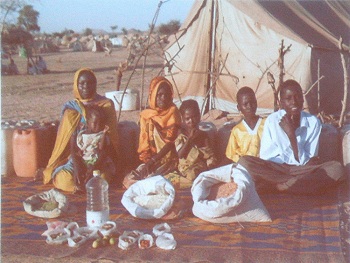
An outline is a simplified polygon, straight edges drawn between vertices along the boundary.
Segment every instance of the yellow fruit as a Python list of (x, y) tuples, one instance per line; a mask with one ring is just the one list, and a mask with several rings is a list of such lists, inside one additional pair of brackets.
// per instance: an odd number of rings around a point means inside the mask
[(111, 245), (115, 245), (116, 241), (115, 242), (115, 238), (111, 237), (109, 241), (110, 246)]
[(94, 248), (98, 248), (100, 245), (100, 244), (99, 240), (95, 240), (92, 244), (93, 249)]

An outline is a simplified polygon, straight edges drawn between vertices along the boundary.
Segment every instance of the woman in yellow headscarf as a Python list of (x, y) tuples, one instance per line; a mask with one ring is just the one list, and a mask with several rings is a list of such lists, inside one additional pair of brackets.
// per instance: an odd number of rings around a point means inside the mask
[[(92, 105), (97, 106), (102, 108), (106, 119), (106, 124), (109, 128), (108, 134), (110, 142), (107, 148), (108, 154), (116, 164), (118, 157), (117, 151), (118, 149), (118, 140), (116, 114), (113, 102), (109, 99), (96, 93), (97, 81), (95, 74), (91, 69), (83, 68), (75, 72), (73, 90), (74, 100), (69, 101), (63, 106), (62, 115), (53, 152), (47, 166), (43, 172), (43, 182), (46, 184), (52, 181), (56, 188), (66, 191), (75, 191), (75, 182), (73, 174), (73, 164), (71, 156), (70, 141), (74, 134), (78, 133), (81, 129), (85, 128), (86, 122), (86, 107)], [(110, 180), (116, 172), (116, 165), (103, 167), (101, 173), (105, 179)]]
[[(165, 77), (155, 77), (150, 83), (148, 103), (149, 107), (141, 112), (140, 117), (140, 132), (138, 152), (139, 154), (139, 159), (144, 163), (137, 169), (142, 178), (153, 174), (164, 175), (177, 170), (178, 158), (174, 143), (181, 125), (181, 116), (179, 111), (173, 101), (173, 89), (171, 84)], [(124, 186), (128, 187), (129, 186), (124, 183)]]

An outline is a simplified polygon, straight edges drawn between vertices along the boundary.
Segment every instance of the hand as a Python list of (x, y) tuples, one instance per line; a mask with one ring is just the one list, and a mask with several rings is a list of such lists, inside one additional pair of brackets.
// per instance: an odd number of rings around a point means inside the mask
[(311, 158), (310, 159), (307, 163), (306, 165), (317, 165), (321, 164), (320, 158), (317, 156)]
[(109, 126), (105, 125), (105, 127), (103, 131), (105, 133), (109, 130)]
[(288, 136), (289, 137), (295, 136), (295, 130), (294, 124), (291, 118), (291, 117), (286, 114), (281, 119), (279, 123), (280, 126), (285, 132)]

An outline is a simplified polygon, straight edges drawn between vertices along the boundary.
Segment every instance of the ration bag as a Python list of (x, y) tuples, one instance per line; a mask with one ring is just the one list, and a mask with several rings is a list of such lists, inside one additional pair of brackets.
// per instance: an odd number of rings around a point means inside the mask
[(32, 196), (28, 198), (23, 202), (24, 210), (31, 215), (44, 218), (55, 218), (59, 217), (62, 213), (67, 212), (68, 208), (68, 201), (67, 197), (56, 189), (51, 189), (51, 190), (38, 194)]
[(164, 216), (170, 210), (173, 205), (175, 197), (175, 190), (172, 184), (162, 176), (158, 175), (138, 181), (130, 186), (124, 193), (121, 202), (130, 214), (135, 217), (145, 219), (158, 219)]
[[(191, 189), (191, 192), (194, 203), (192, 211), (195, 216), (203, 220), (215, 223), (246, 222), (270, 222), (271, 218), (268, 212), (259, 197), (255, 189), (254, 183), (248, 173), (242, 166), (232, 167), (232, 165), (227, 165), (212, 170), (201, 173), (195, 180)], [(209, 200), (210, 191), (213, 186), (224, 182), (228, 183), (234, 181), (237, 185), (235, 192), (228, 196), (218, 198), (213, 200)]]

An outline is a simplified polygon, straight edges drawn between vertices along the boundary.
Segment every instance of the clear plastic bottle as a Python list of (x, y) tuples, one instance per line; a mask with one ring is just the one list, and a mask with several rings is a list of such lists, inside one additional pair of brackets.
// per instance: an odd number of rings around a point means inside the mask
[(96, 170), (93, 173), (93, 177), (88, 181), (86, 185), (87, 198), (86, 217), (88, 227), (98, 227), (102, 226), (105, 222), (109, 220), (109, 208), (108, 185), (107, 181), (103, 179), (100, 175), (100, 171)]

